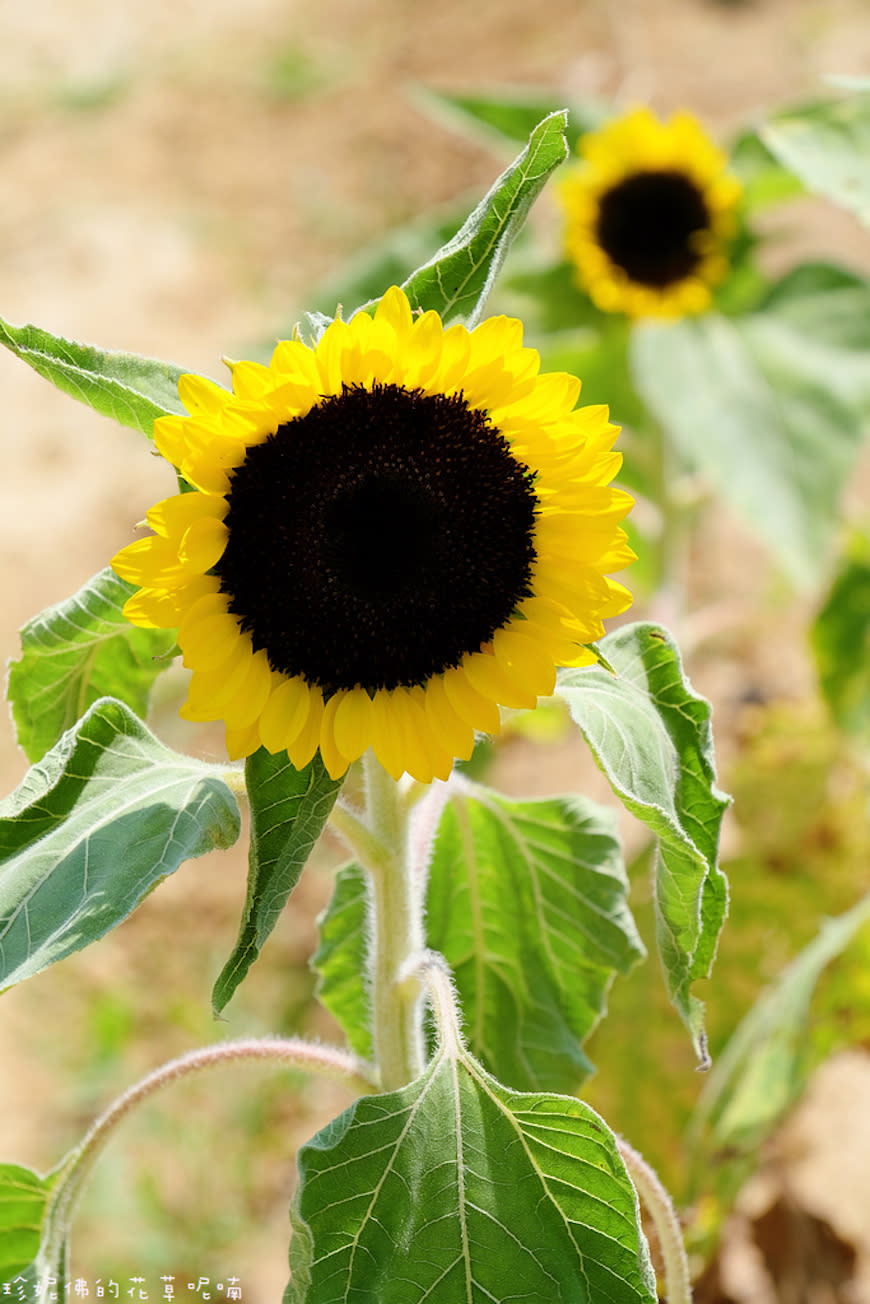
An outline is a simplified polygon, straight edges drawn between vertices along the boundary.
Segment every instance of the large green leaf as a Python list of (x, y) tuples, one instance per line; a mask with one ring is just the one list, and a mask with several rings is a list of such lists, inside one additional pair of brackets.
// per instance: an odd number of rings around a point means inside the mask
[[(531, 206), (554, 169), (568, 157), (565, 139), (566, 114), (562, 111), (550, 115), (533, 130), (526, 147), (500, 176), (457, 233), (426, 263), (412, 274), (402, 285), (413, 307), (438, 312), (444, 320), (462, 320), (471, 328), (481, 319), (487, 298), (512, 242), (522, 227)], [(374, 301), (363, 306), (368, 309), (374, 306)]]
[(826, 389), (867, 417), (870, 413), (870, 363), (867, 356), (870, 349), (870, 283), (862, 275), (836, 265), (814, 262), (798, 266), (772, 285), (755, 313), (745, 323), (748, 339), (766, 355), (769, 350), (774, 358), (792, 351), (799, 367), (819, 389)]
[[(462, 780), (453, 780), (437, 832), (428, 887), (426, 915), (426, 943), (446, 955), (467, 1017), (467, 1034), (472, 1051), (495, 1074), (518, 1089), (575, 1090), (592, 1068), (581, 1046), (604, 1012), (607, 992), (616, 972), (625, 973), (645, 953), (626, 903), (627, 884), (612, 813), (578, 796), (516, 802)], [(311, 963), (320, 977), (318, 996), (341, 1025), (352, 1048), (363, 1057), (371, 1056), (370, 1011), (365, 985), (367, 902), (365, 875), (358, 865), (339, 870), (331, 903), (320, 921), (320, 945)]]
[(749, 128), (739, 134), (732, 148), (730, 158), (730, 169), (740, 180), (743, 188), (740, 205), (749, 213), (765, 209), (771, 205), (793, 198), (804, 192), (801, 182), (774, 157), (755, 129)]
[(318, 978), (317, 996), (341, 1026), (353, 1051), (365, 1061), (373, 1057), (370, 1004), (366, 990), (368, 893), (365, 873), (358, 864), (352, 863), (337, 871), (331, 902), (319, 920), (319, 945), (310, 963)]
[(56, 336), (34, 325), (16, 326), (0, 318), (0, 342), (63, 392), (95, 409), (100, 413), (151, 438), (155, 418), (172, 413), (185, 413), (177, 393), (177, 382), (183, 370), (170, 363), (125, 352), (108, 352)]
[(855, 213), (865, 225), (870, 225), (870, 99), (866, 85), (857, 87), (863, 92), (838, 101), (823, 103), (777, 115), (762, 126), (760, 133), (765, 144), (782, 164), (797, 175), (809, 190), (821, 194)]
[[(12, 1292), (16, 1291), (15, 1281), (34, 1260), (39, 1249), (43, 1220), (53, 1181), (53, 1176), (43, 1179), (29, 1169), (13, 1164), (0, 1164), (0, 1299), (3, 1283), (13, 1283)], [(10, 1296), (15, 1300), (16, 1292)]]
[(757, 1157), (759, 1146), (802, 1094), (813, 1064), (808, 1033), (809, 1008), (818, 982), (825, 968), (841, 955), (860, 929), (870, 921), (870, 895), (838, 918), (823, 920), (818, 934), (756, 1001), (717, 1060), (702, 1095), (691, 1129), (700, 1162), (724, 1154), (733, 1159), (738, 1153)]
[(841, 561), (829, 591), (811, 629), (811, 641), (818, 671), (820, 687), (839, 729), (870, 744), (870, 539), (857, 534), (850, 544), (847, 554)]
[(125, 702), (135, 713), (144, 716), (153, 680), (170, 664), (163, 655), (171, 649), (174, 640), (166, 631), (135, 628), (122, 616), (123, 605), (135, 588), (107, 569), (94, 576), (74, 596), (45, 610), (24, 626), (21, 632), (22, 657), (10, 664), (7, 691), (20, 744), (31, 762), (39, 759), (99, 696), (112, 696)]
[(606, 636), (598, 646), (615, 673), (599, 667), (561, 672), (558, 688), (618, 798), (659, 838), (655, 891), (658, 945), (671, 999), (690, 1030), (700, 1060), (706, 1062), (702, 1004), (689, 992), (693, 981), (709, 976), (727, 907), (727, 883), (717, 863), (720, 824), (729, 800), (716, 787), (709, 703), (694, 692), (683, 671), (678, 650), (667, 632), (651, 624), (628, 625)]
[(626, 902), (628, 888), (613, 813), (577, 796), (519, 802), (465, 782), (452, 786), (435, 842), (427, 901), (427, 942), (446, 957), (454, 976), (464, 1013), (470, 1049), (498, 1078), (521, 1090), (575, 1090), (592, 1068), (581, 1046), (601, 1018), (614, 974), (627, 972), (645, 953)]
[(651, 1304), (656, 1296), (646, 1243), (639, 1225), (637, 1199), (608, 1127), (584, 1102), (563, 1096), (512, 1093), (486, 1074), (469, 1055), (440, 1053), (418, 1080), (398, 1092), (363, 1098), (324, 1129), (299, 1152), (300, 1185), (292, 1215), (294, 1231), (290, 1249), (291, 1278), (284, 1304), (332, 1304), (341, 1299), (359, 1304), (486, 1304), (509, 1300), (569, 1304)]
[(683, 458), (706, 473), (724, 499), (740, 512), (798, 584), (817, 584), (828, 560), (841, 490), (864, 436), (870, 411), (870, 286), (858, 276), (822, 264), (800, 268), (775, 285), (758, 310), (741, 319), (728, 319), (712, 314), (667, 325), (646, 323), (633, 332), (632, 361), (636, 387)]
[(438, 91), (428, 87), (417, 92), (419, 101), (438, 118), (465, 131), (481, 135), (496, 143), (515, 145), (526, 141), (536, 126), (543, 118), (560, 110), (567, 110), (567, 129), (570, 141), (576, 140), (581, 135), (597, 127), (612, 113), (612, 109), (602, 103), (593, 102), (573, 103), (566, 108), (563, 98), (548, 92), (535, 93), (510, 89), (494, 89), (480, 94)]
[(172, 751), (156, 740), (126, 705), (102, 698), (25, 777), (20, 787), (0, 804), (0, 991), (96, 940), (123, 920), (153, 887), (189, 858), (232, 845), (239, 833), (239, 810), (218, 769)]
[(258, 955), (280, 915), (325, 824), (344, 779), (331, 780), (318, 754), (305, 769), (295, 770), (285, 752), (274, 755), (261, 748), (247, 759), (245, 773), (251, 812), (251, 834), (247, 896), (237, 942), (214, 987), (212, 998), (215, 1014), (222, 1012)]

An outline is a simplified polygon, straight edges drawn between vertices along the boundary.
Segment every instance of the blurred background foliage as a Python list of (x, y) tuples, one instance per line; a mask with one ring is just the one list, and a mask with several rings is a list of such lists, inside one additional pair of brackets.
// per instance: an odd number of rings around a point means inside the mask
[[(46, 0), (36, 9), (1, 0), (7, 35), (0, 49), (2, 314), (106, 346), (154, 354), (218, 377), (220, 354), (250, 355), (308, 310), (370, 297), (437, 248), (500, 169), (495, 120), (487, 137), (463, 135), (443, 99), (509, 83), (527, 105), (582, 104), (591, 124), (609, 104), (688, 108), (735, 151), (754, 215), (720, 310), (733, 318), (756, 306), (771, 283), (801, 262), (835, 261), (860, 282), (869, 269), (865, 192), (836, 179), (831, 202), (809, 194), (773, 159), (772, 148), (817, 191), (819, 151), (798, 161), (804, 104), (851, 101), (822, 76), (862, 72), (870, 56), (870, 34), (862, 0), (648, 0), (420, 5), (402, 0), (257, 0), (243, 11), (225, 1), (176, 6)], [(587, 1049), (599, 1070), (584, 1094), (657, 1168), (682, 1204), (699, 1265), (729, 1241), (726, 1215), (759, 1165), (788, 1188), (788, 1154), (772, 1125), (790, 1111), (816, 1067), (846, 1047), (870, 1047), (869, 938), (851, 911), (868, 890), (868, 457), (858, 447), (814, 582), (799, 593), (722, 496), (693, 500), (676, 607), (654, 606), (656, 512), (636, 512), (638, 616), (673, 617), (695, 686), (712, 698), (722, 786), (736, 798), (723, 850), (733, 904), (706, 1001), (713, 1063), (721, 1064), (740, 1021), (794, 959), (752, 1046), (770, 1049), (768, 1079), (742, 1078), (741, 1115), (723, 1119), (714, 1092), (695, 1072), (690, 1045), (648, 963), (613, 986), (609, 1014)], [(266, 1032), (335, 1035), (314, 997), (315, 918), (328, 899), (336, 848), (324, 846), (267, 949), (220, 1025), (210, 1018), (210, 987), (234, 939), (246, 870), (239, 850), (193, 862), (105, 942), (32, 980), (0, 1002), (0, 1156), (45, 1170), (114, 1094), (157, 1063), (203, 1041)], [(240, 1275), (251, 1301), (275, 1300), (283, 1287), (294, 1148), (347, 1103), (340, 1088), (236, 1068), (176, 1087), (128, 1122), (97, 1170), (76, 1235), (81, 1275)], [(10, 357), (1, 358), (5, 442), (16, 473), (5, 479), (0, 527), (4, 655), (17, 655), (17, 626), (102, 567), (155, 497), (173, 491), (169, 469), (144, 457), (139, 439), (66, 401)], [(627, 369), (628, 326), (585, 305), (549, 252), (559, 248), (557, 208), (545, 194), (499, 293), (498, 307), (529, 313), (549, 366), (578, 369), (587, 402), (621, 400), (613, 415), (631, 431), (643, 430), (645, 409)], [(474, 759), (482, 775), (516, 793), (578, 789), (601, 795), (590, 759), (561, 730), (558, 713), (543, 713)], [(168, 688), (158, 704), (157, 730), (169, 743), (219, 756), (220, 736), (178, 722)], [(831, 1201), (808, 1210), (847, 1236), (867, 1186), (845, 1175)], [(648, 940), (652, 917), (645, 850), (629, 826), (635, 915)], [(26, 768), (8, 726), (0, 740), (5, 792)], [(826, 161), (854, 124), (835, 107), (825, 111)], [(826, 917), (841, 918), (827, 958), (808, 952)], [(854, 1238), (853, 1279), (870, 1282), (870, 1240)], [(852, 352), (866, 350), (867, 318), (853, 314)], [(820, 1149), (834, 1120), (835, 1103), (814, 1122)], [(852, 1141), (870, 1171), (870, 1122)], [(751, 1299), (720, 1280), (708, 1299)], [(844, 326), (816, 316), (808, 324), (818, 335)], [(644, 488), (642, 458), (629, 478)]]

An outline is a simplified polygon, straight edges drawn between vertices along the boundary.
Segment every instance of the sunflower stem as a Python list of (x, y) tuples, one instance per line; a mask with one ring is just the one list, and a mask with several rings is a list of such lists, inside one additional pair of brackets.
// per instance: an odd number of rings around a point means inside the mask
[(657, 1175), (637, 1151), (621, 1138), (617, 1138), (618, 1150), (640, 1198), (651, 1219), (657, 1234), (662, 1258), (666, 1304), (692, 1304), (691, 1277), (678, 1216), (668, 1194)]
[(370, 911), (369, 934), (369, 968), (372, 1008), (372, 1028), (375, 1059), (384, 1091), (399, 1089), (421, 1074), (426, 1060), (422, 1023), (422, 989), (419, 975), (413, 971), (412, 962), (424, 949), (422, 884), (412, 862), (409, 829), (409, 814), (397, 783), (386, 773), (369, 750), (364, 759), (367, 825), (383, 852), (371, 860), (361, 857), (368, 874)]
[(366, 1093), (373, 1089), (369, 1066), (355, 1056), (338, 1048), (310, 1043), (298, 1038), (267, 1037), (260, 1039), (251, 1038), (219, 1043), (192, 1051), (162, 1065), (125, 1091), (98, 1117), (82, 1140), (63, 1162), (46, 1211), (39, 1262), (42, 1267), (55, 1272), (69, 1237), (70, 1225), (84, 1185), (106, 1144), (118, 1126), (131, 1111), (160, 1090), (187, 1076), (225, 1064), (256, 1060), (273, 1061), (347, 1082), (359, 1092)]
[(664, 429), (656, 422), (653, 433), (655, 442), (653, 470), (656, 498), (661, 520), (657, 543), (658, 561), (657, 589), (653, 602), (654, 618), (669, 627), (676, 626), (685, 607), (688, 514), (679, 492), (675, 492), (676, 483), (682, 472)]
[(385, 847), (358, 812), (342, 798), (338, 799), (329, 816), (328, 823), (333, 832), (338, 835), (355, 857), (372, 873), (377, 865), (386, 867), (390, 857), (389, 848)]

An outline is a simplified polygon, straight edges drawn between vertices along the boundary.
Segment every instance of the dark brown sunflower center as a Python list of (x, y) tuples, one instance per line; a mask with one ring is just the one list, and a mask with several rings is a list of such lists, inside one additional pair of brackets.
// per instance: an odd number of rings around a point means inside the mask
[(662, 289), (692, 274), (700, 260), (696, 235), (710, 227), (710, 214), (702, 194), (693, 181), (678, 171), (646, 171), (630, 176), (606, 192), (600, 199), (596, 230), (598, 243), (613, 263), (622, 268), (631, 281)]
[(531, 591), (536, 499), (530, 471), (512, 455), (508, 443), (483, 412), (470, 408), (462, 396), (430, 396), (392, 384), (367, 388), (352, 385), (281, 426), (262, 443), (252, 447), (232, 475), (227, 516), (228, 544), (216, 568), (232, 611), (275, 670), (319, 684), (327, 693), (360, 685), (370, 690), (423, 683), (487, 642)]

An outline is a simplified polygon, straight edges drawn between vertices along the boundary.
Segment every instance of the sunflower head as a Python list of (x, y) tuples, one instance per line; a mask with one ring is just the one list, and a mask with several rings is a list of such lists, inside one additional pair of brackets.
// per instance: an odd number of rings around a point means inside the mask
[(727, 247), (736, 230), (736, 210), (741, 191), (738, 181), (727, 172), (727, 158), (711, 141), (693, 116), (681, 111), (664, 123), (643, 107), (580, 138), (577, 148), (584, 162), (565, 177), (559, 192), (565, 215), (565, 246), (578, 284), (601, 310), (632, 316), (678, 317), (707, 310), (713, 289), (728, 273)]
[(370, 746), (393, 777), (446, 778), (456, 757), (469, 757), (476, 731), (499, 732), (499, 705), (527, 708), (553, 689), (557, 665), (581, 665), (593, 659), (584, 646), (603, 633), (602, 618), (623, 611), (631, 599), (609, 576), (633, 559), (619, 524), (632, 500), (609, 484), (622, 459), (611, 448), (617, 432), (603, 407), (575, 408), (581, 382), (566, 374), (540, 374), (538, 353), (523, 346), (521, 323), (504, 317), (445, 328), (435, 311), (414, 315), (402, 290), (392, 288), (374, 313), (332, 322), (313, 349), (296, 340), (279, 343), (269, 365), (232, 363), (232, 393), (201, 377), (183, 376), (178, 389), (189, 416), (160, 418), (154, 427), (157, 447), (194, 489), (159, 503), (147, 513), (151, 534), (128, 545), (111, 562), (117, 573), (138, 586), (124, 612), (137, 625), (174, 628), (192, 678), (182, 714), (193, 721), (224, 720), (230, 755), (285, 751), (299, 769), (319, 750), (328, 772), (336, 778)]

